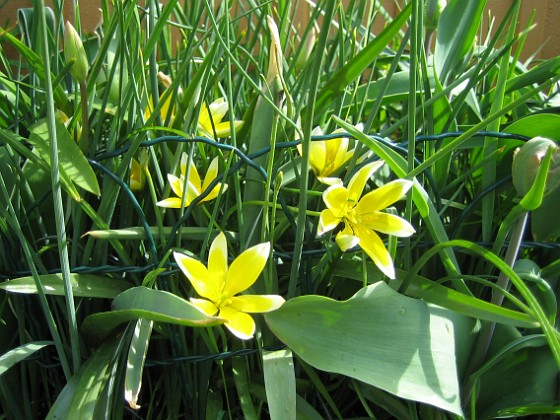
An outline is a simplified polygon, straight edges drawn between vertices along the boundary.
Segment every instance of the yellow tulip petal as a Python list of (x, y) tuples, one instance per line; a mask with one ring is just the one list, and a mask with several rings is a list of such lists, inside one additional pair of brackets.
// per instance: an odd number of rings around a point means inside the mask
[(236, 310), (230, 307), (224, 307), (220, 309), (218, 316), (227, 320), (227, 321), (224, 325), (237, 337), (244, 340), (252, 338), (255, 331), (255, 323), (251, 316), (245, 313)]
[(212, 243), (209, 251), (208, 262), (208, 268), (209, 278), (213, 281), (216, 291), (221, 294), (221, 292), (224, 288), (228, 269), (227, 252), (227, 243), (226, 238), (223, 232), (220, 232), (216, 237)]
[(240, 292), (245, 290), (251, 286), (257, 279), (261, 273), (268, 259), (270, 252), (270, 243), (266, 242), (252, 247), (246, 250), (237, 257), (232, 263), (228, 272), (224, 292), (227, 296), (232, 297)]
[(366, 213), (383, 209), (397, 201), (405, 195), (412, 185), (412, 181), (402, 179), (398, 179), (390, 182), (377, 189), (370, 192), (362, 197), (356, 207), (356, 212), (359, 214)]
[(202, 131), (212, 131), (212, 126), (210, 118), (211, 118), (209, 110), (206, 104), (204, 103), (203, 103), (199, 114), (198, 123), (198, 129)]
[(189, 183), (193, 186), (191, 187), (195, 190), (201, 191), (201, 177), (200, 179), (199, 173), (193, 161), (191, 160), (189, 164)]
[(339, 184), (341, 185), (344, 183), (343, 182), (340, 178), (336, 177), (317, 177), (318, 181), (322, 183), (330, 186)]
[(156, 203), (157, 206), (167, 208), (181, 208), (181, 203), (182, 199), (179, 197), (171, 197), (160, 201)]
[(170, 184), (172, 190), (176, 196), (181, 197), (182, 197), (183, 193), (183, 187), (184, 179), (179, 178), (171, 174), (167, 174), (167, 177)]
[(223, 189), (221, 189), (223, 184), (219, 183), (218, 183), (210, 192), (205, 198), (201, 200), (201, 203), (204, 202), (210, 201), (214, 199), (219, 195), (220, 191), (226, 191), (228, 187), (227, 183), (223, 185)]
[(363, 215), (361, 221), (363, 225), (370, 229), (383, 233), (393, 235), (399, 237), (408, 237), (415, 233), (414, 229), (407, 221), (400, 217), (392, 214), (377, 212), (374, 212)]
[(143, 185), (143, 176), (142, 169), (138, 161), (133, 157), (131, 161), (130, 178), (129, 183), (131, 191), (138, 191), (142, 189)]
[(325, 141), (312, 141), (310, 145), (310, 149), (309, 162), (310, 166), (317, 177), (322, 176), (329, 175), (323, 173), (326, 163), (326, 148)]
[(351, 179), (348, 185), (349, 197), (352, 200), (357, 202), (361, 196), (365, 185), (374, 172), (378, 170), (384, 163), (383, 161), (377, 161), (366, 165), (359, 170)]
[(218, 309), (215, 304), (210, 301), (205, 299), (201, 299), (191, 298), (190, 301), (191, 303), (207, 315), (212, 316), (216, 315), (218, 311)]
[(208, 299), (213, 302), (219, 302), (221, 293), (221, 290), (217, 290), (216, 283), (209, 274), (208, 269), (199, 261), (184, 254), (174, 252), (173, 254), (176, 262), (181, 270), (190, 282), (197, 293), (202, 297)]
[(349, 191), (342, 184), (336, 184), (326, 189), (323, 193), (323, 200), (328, 209), (337, 217), (342, 217), (346, 214), (348, 205)]
[(209, 166), (204, 179), (204, 183), (202, 185), (201, 192), (206, 190), (210, 184), (216, 177), (218, 173), (219, 165), (218, 156), (216, 156), (212, 161)]
[(263, 313), (278, 309), (285, 301), (281, 296), (275, 295), (239, 295), (241, 296), (232, 297), (228, 306), (239, 311), (250, 313)]
[(335, 239), (337, 244), (342, 251), (345, 252), (350, 249), (360, 244), (360, 239), (354, 233), (353, 229), (347, 225), (342, 231), (338, 233)]
[(227, 101), (223, 98), (218, 98), (209, 105), (210, 114), (215, 125), (221, 122), (223, 118), (227, 112), (229, 107)]
[(355, 225), (354, 230), (356, 235), (360, 240), (359, 245), (368, 255), (382, 272), (391, 279), (395, 279), (395, 272), (392, 260), (383, 242), (375, 232), (361, 225)]
[(341, 218), (334, 215), (332, 211), (328, 209), (324, 209), (320, 214), (319, 223), (317, 233), (318, 236), (322, 236), (326, 232), (330, 231), (337, 227), (341, 222)]

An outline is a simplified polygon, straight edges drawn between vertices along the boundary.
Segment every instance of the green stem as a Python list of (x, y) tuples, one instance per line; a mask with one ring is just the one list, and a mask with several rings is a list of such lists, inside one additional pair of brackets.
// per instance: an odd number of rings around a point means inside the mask
[(80, 88), (82, 115), (82, 129), (80, 139), (80, 144), (82, 152), (87, 156), (91, 156), (90, 150), (89, 127), (88, 101), (86, 81), (80, 81), (79, 84)]
[(63, 277), (66, 304), (69, 327), (69, 335), (71, 347), (73, 367), (75, 372), (79, 369), (81, 360), (79, 344), (79, 338), (73, 292), (71, 283), (66, 231), (64, 221), (64, 213), (60, 177), (58, 155), (58, 142), (56, 130), (54, 96), (51, 78), (50, 65), (50, 59), (47, 42), (48, 38), (46, 21), (44, 0), (39, 0), (38, 10), (41, 29), (42, 50), (45, 69), (45, 89), (46, 95), (47, 121), (50, 143), (51, 175), (51, 180), (53, 192), (54, 213), (56, 226), (57, 239), (62, 278)]

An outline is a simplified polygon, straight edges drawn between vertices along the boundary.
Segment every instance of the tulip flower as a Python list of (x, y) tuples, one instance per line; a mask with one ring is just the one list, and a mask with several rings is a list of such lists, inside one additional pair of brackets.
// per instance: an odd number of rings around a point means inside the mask
[[(214, 158), (211, 162), (203, 182), (201, 182), (201, 178), (195, 165), (191, 159), (189, 164), (188, 179), (186, 183), (187, 169), (187, 162), (188, 158), (186, 153), (183, 153), (181, 160), (181, 173), (180, 177), (170, 174), (167, 175), (172, 190), (177, 197), (171, 197), (158, 202), (157, 205), (161, 207), (172, 208), (180, 208), (183, 202), (184, 196), (184, 207), (188, 206), (193, 200), (204, 192), (214, 180), (218, 173), (218, 157)], [(219, 183), (210, 191), (210, 193), (199, 202), (200, 203), (212, 200), (217, 197), (223, 185)], [(224, 184), (223, 190), (227, 189), (227, 184)], [(186, 185), (186, 191), (183, 189)]]
[[(222, 120), (229, 108), (228, 103), (224, 98), (219, 98), (207, 106), (204, 102), (199, 115), (197, 129), (199, 135), (214, 139), (214, 135), (218, 138), (224, 138), (231, 135), (231, 128), (230, 121), (222, 122)], [(233, 124), (235, 131), (239, 130), (244, 122), (235, 120)]]
[[(310, 150), (309, 163), (315, 175), (320, 182), (329, 185), (336, 183), (341, 182), (339, 178), (330, 176), (338, 170), (348, 161), (352, 158), (355, 150), (348, 150), (349, 142), (349, 138), (336, 138), (323, 141), (312, 141), (310, 145)], [(318, 126), (312, 130), (312, 136), (319, 136), (324, 134)], [(297, 148), (300, 154), (303, 152), (300, 144)], [(333, 133), (342, 132), (342, 130), (338, 130)]]
[(225, 326), (237, 337), (245, 340), (253, 337), (255, 330), (255, 322), (249, 313), (263, 313), (277, 309), (284, 303), (284, 299), (277, 295), (237, 295), (253, 285), (258, 278), (264, 268), (270, 253), (270, 246), (269, 242), (259, 244), (248, 249), (242, 253), (228, 266), (227, 242), (224, 234), (220, 233), (214, 240), (210, 248), (207, 267), (197, 260), (186, 255), (175, 252), (174, 257), (179, 267), (191, 283), (196, 292), (202, 298), (191, 298), (190, 301), (202, 311), (209, 315), (215, 315), (226, 320)]
[(390, 182), (377, 189), (370, 192), (361, 197), (367, 181), (377, 169), (382, 166), (384, 162), (373, 162), (361, 168), (351, 179), (347, 188), (340, 183), (331, 186), (324, 191), (323, 198), (327, 208), (321, 212), (318, 229), (318, 236), (334, 229), (342, 223), (344, 227), (336, 236), (336, 243), (343, 252), (357, 245), (361, 247), (383, 273), (392, 279), (396, 278), (392, 260), (383, 242), (376, 232), (402, 237), (409, 237), (416, 231), (409, 223), (400, 217), (381, 211), (404, 196), (412, 185), (412, 181), (400, 179)]

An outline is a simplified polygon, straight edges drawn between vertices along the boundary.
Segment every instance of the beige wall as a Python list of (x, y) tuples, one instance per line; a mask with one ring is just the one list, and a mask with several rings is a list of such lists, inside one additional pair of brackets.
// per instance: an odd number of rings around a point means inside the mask
[[(538, 51), (537, 58), (547, 59), (560, 55), (560, 31), (557, 26), (560, 21), (560, 0), (521, 0), (521, 10), (518, 27), (518, 31), (523, 30), (527, 25), (530, 15), (535, 11), (534, 21), (537, 25), (530, 33), (523, 48), (523, 60)], [(96, 26), (100, 18), (100, 1), (80, 1), (81, 19), (85, 30), (90, 31)], [(9, 0), (0, 10), (0, 25), (4, 28), (15, 23), (18, 8), (32, 6), (32, 0)], [(487, 0), (487, 7), (496, 18), (497, 26), (514, 0)], [(64, 10), (65, 16), (71, 21), (73, 16), (72, 1), (66, 0)], [(396, 7), (393, 0), (384, 0), (388, 12), (396, 13)], [(481, 36), (488, 30), (488, 22), (485, 22), (482, 29)], [(52, 4), (52, 1), (46, 0), (47, 5)]]

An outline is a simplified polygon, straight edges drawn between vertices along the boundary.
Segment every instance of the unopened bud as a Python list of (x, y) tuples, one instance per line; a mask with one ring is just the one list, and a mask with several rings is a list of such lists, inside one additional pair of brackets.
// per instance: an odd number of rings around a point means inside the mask
[(79, 35), (71, 24), (67, 21), (65, 25), (64, 44), (64, 51), (66, 64), (72, 64), (70, 68), (70, 73), (77, 81), (82, 82), (86, 80), (88, 71), (88, 59), (83, 44)]
[(424, 25), (426, 29), (433, 30), (437, 28), (439, 21), (441, 15), (443, 10), (447, 4), (447, 0), (426, 0), (424, 4)]
[(524, 196), (530, 189), (535, 179), (543, 158), (544, 158), (549, 148), (552, 148), (552, 153), (550, 165), (547, 176), (545, 193), (548, 193), (558, 186), (560, 179), (560, 147), (553, 141), (549, 139), (540, 137), (536, 137), (528, 141), (514, 152), (512, 171), (513, 183), (516, 190), (519, 195)]

